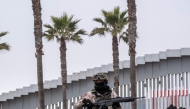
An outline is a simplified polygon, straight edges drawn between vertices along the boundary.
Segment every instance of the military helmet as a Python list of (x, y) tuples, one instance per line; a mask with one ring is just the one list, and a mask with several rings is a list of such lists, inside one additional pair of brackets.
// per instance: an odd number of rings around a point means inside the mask
[(95, 81), (99, 79), (104, 80), (106, 81), (106, 85), (108, 83), (108, 79), (106, 74), (102, 73), (98, 73), (94, 75), (93, 75), (92, 79), (94, 80), (92, 81)]

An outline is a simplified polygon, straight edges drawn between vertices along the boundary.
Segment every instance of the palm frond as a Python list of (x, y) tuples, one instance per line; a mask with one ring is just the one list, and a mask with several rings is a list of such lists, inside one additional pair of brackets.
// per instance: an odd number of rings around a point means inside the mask
[(81, 29), (77, 31), (74, 35), (87, 35), (87, 32), (85, 30)]
[(114, 8), (113, 14), (117, 16), (119, 15), (120, 11), (120, 7), (118, 6)]
[(124, 19), (120, 19), (120, 21), (119, 21), (117, 29), (119, 30), (123, 30), (124, 28), (128, 23), (128, 18), (126, 17), (122, 18)]
[(56, 36), (59, 35), (57, 31), (55, 30), (57, 29), (55, 29), (48, 24), (44, 25), (46, 28), (50, 28), (44, 32), (43, 35), (44, 38), (48, 40), (46, 41), (51, 41), (52, 40), (53, 41)]
[[(68, 13), (63, 13), (63, 15), (59, 18), (58, 19), (64, 23), (67, 23), (65, 22), (70, 21), (68, 20), (69, 18), (67, 14)], [(72, 19), (72, 16), (71, 17)]]
[(51, 34), (48, 34), (44, 33), (43, 36), (47, 41), (53, 41), (55, 36)]
[(126, 15), (128, 11), (126, 10), (122, 12), (121, 11), (120, 18), (121, 19), (123, 19)]
[(71, 22), (74, 16), (75, 15), (71, 15), (68, 19), (69, 22)]
[(51, 16), (52, 19), (51, 19), (53, 23), (53, 27), (59, 29), (59, 30), (66, 27), (67, 23), (67, 17), (65, 16), (57, 17)]
[(106, 24), (105, 23), (101, 18), (94, 18), (93, 20), (97, 22), (102, 24), (102, 26)]
[(68, 30), (71, 31), (75, 31), (77, 28), (77, 23), (81, 21), (80, 20), (77, 20), (69, 22), (68, 26)]
[(60, 41), (62, 39), (57, 36), (59, 35), (54, 36), (56, 37), (56, 42), (59, 43)]
[(0, 51), (3, 50), (8, 50), (9, 52), (10, 48), (10, 45), (6, 43), (1, 43), (0, 46)]
[(70, 39), (71, 41), (80, 43), (81, 45), (83, 42), (83, 38), (82, 40), (81, 36), (77, 35), (72, 35), (72, 37)]
[(52, 26), (48, 24), (44, 24), (44, 28), (45, 27), (49, 29), (53, 29), (53, 27)]
[(123, 42), (124, 40), (124, 43), (128, 44), (128, 34), (125, 32), (123, 32), (119, 37), (119, 43), (121, 39)]
[(1, 32), (0, 35), (0, 37), (2, 37), (8, 34), (8, 32)]
[(90, 36), (95, 36), (93, 35), (99, 34), (101, 36), (105, 35), (106, 29), (107, 28), (94, 28), (90, 34)]
[(128, 38), (123, 36), (120, 36), (121, 39), (127, 44), (128, 44)]
[(102, 13), (104, 17), (105, 17), (110, 13), (104, 10), (102, 10)]
[(59, 21), (58, 17), (50, 16), (53, 23), (55, 23)]
[(120, 23), (124, 24), (124, 25), (128, 24), (128, 17), (125, 17), (119, 21), (122, 21)]
[(118, 16), (117, 16), (113, 14), (109, 14), (106, 18), (106, 22), (111, 26), (112, 26), (114, 29), (117, 23), (118, 25), (119, 20)]

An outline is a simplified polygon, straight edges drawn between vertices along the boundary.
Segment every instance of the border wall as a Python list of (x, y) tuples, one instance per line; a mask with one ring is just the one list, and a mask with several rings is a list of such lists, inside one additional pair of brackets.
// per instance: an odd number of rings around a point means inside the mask
[[(155, 54), (148, 54), (142, 57), (137, 57), (135, 61), (136, 61), (136, 71), (137, 97), (145, 96), (147, 98), (137, 100), (137, 109), (166, 109), (170, 104), (174, 104), (176, 106), (182, 106), (190, 109), (190, 56), (190, 48), (181, 48), (183, 49), (169, 50)], [(87, 71), (81, 71), (67, 76), (67, 82), (68, 86), (67, 93), (68, 109), (73, 109), (73, 104), (85, 93), (93, 88), (94, 84), (92, 80), (92, 75), (99, 73), (106, 73), (109, 79), (108, 82), (109, 86), (113, 89), (114, 85), (113, 72), (113, 64), (109, 64), (107, 65), (103, 65), (100, 67), (96, 67), (91, 69), (87, 69)], [(21, 89), (17, 89), (8, 93), (3, 93), (0, 96), (0, 109), (36, 109), (39, 107), (37, 94), (38, 88), (36, 84), (28, 86)], [(62, 101), (61, 77), (56, 80), (46, 81), (45, 80), (44, 85), (45, 101), (46, 109), (61, 109)], [(125, 61), (120, 61), (119, 66), (119, 75), (120, 89), (119, 96), (126, 97), (130, 96), (130, 76), (129, 72), (130, 64), (129, 59)], [(131, 103), (122, 103), (124, 109), (131, 109)]]

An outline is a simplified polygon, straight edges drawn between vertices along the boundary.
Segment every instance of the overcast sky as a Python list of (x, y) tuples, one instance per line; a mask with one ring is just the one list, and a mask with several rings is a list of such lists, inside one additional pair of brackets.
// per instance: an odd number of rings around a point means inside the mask
[[(0, 39), (0, 43), (5, 42), (9, 43), (11, 46), (11, 51), (7, 52), (7, 51), (0, 52), (0, 94), (4, 92), (14, 91), (17, 88), (21, 88), (28, 85), (37, 83), (37, 68), (35, 54), (35, 50), (33, 28), (33, 13), (31, 0), (0, 0), (0, 32), (5, 31), (9, 31), (9, 34)], [(190, 47), (190, 0), (136, 0), (137, 8), (137, 31), (139, 37), (137, 41), (137, 57), (147, 54), (159, 53), (159, 51), (165, 51), (168, 49), (177, 49)], [(127, 4), (126, 0), (41, 0), (42, 10), (42, 18), (43, 24), (51, 24), (50, 17), (51, 15), (56, 16), (61, 16), (63, 12), (67, 12), (69, 16), (75, 14), (74, 19), (81, 19), (78, 26), (84, 29), (89, 33), (95, 26), (101, 26), (91, 20), (95, 17), (101, 17), (101, 10), (103, 9), (108, 11), (113, 9), (116, 6), (120, 6), (122, 11), (123, 10), (127, 9)], [(111, 36), (106, 34), (106, 37), (92, 36), (94, 37), (83, 36), (84, 44), (82, 45), (75, 43), (67, 43), (67, 70), (69, 75), (75, 72), (85, 71), (89, 68), (99, 67), (104, 64), (112, 63), (112, 51)], [(60, 57), (59, 44), (55, 42), (48, 42), (43, 40), (44, 49), (43, 50), (45, 54), (43, 57), (43, 65), (44, 81), (60, 78)], [(128, 46), (122, 42), (119, 44), (119, 57), (120, 61), (129, 60), (128, 51)]]

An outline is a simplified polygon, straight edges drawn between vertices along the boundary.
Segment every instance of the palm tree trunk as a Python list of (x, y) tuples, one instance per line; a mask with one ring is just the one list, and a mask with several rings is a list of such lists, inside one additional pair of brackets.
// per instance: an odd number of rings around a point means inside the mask
[(66, 96), (67, 82), (67, 73), (66, 58), (66, 52), (67, 48), (66, 50), (66, 44), (64, 39), (62, 37), (61, 39), (60, 47), (60, 51), (61, 65), (61, 69), (62, 83), (63, 97), (63, 109), (67, 109), (67, 101)]
[(34, 17), (34, 27), (35, 43), (36, 50), (37, 66), (37, 70), (38, 86), (38, 95), (40, 107), (40, 109), (45, 109), (44, 98), (44, 94), (43, 79), (43, 73), (42, 58), (43, 53), (42, 48), (43, 48), (42, 41), (42, 27), (41, 12), (41, 7), (40, 0), (32, 0), (33, 13)]
[[(132, 97), (136, 97), (136, 78), (135, 65), (135, 55), (131, 55), (133, 54), (131, 52), (130, 59), (130, 75), (131, 89), (131, 95)], [(132, 109), (136, 109), (136, 99), (133, 103), (132, 101)], [(132, 52), (134, 51), (129, 51)]]
[[(136, 45), (136, 36), (137, 38), (136, 29), (137, 29), (136, 25), (137, 21), (136, 14), (136, 7), (135, 0), (127, 0), (128, 7), (128, 11), (129, 23), (128, 30), (127, 30), (129, 38), (129, 47), (130, 63), (130, 74), (131, 90), (131, 95), (132, 97), (136, 97), (136, 79), (135, 64), (135, 59), (136, 53), (135, 49)], [(135, 101), (133, 102), (132, 103), (132, 109), (136, 109), (136, 101)]]
[(113, 36), (112, 39), (112, 44), (113, 58), (113, 62), (114, 76), (114, 85), (116, 94), (119, 95), (119, 59), (118, 55), (119, 57), (118, 46), (118, 41), (117, 36)]

